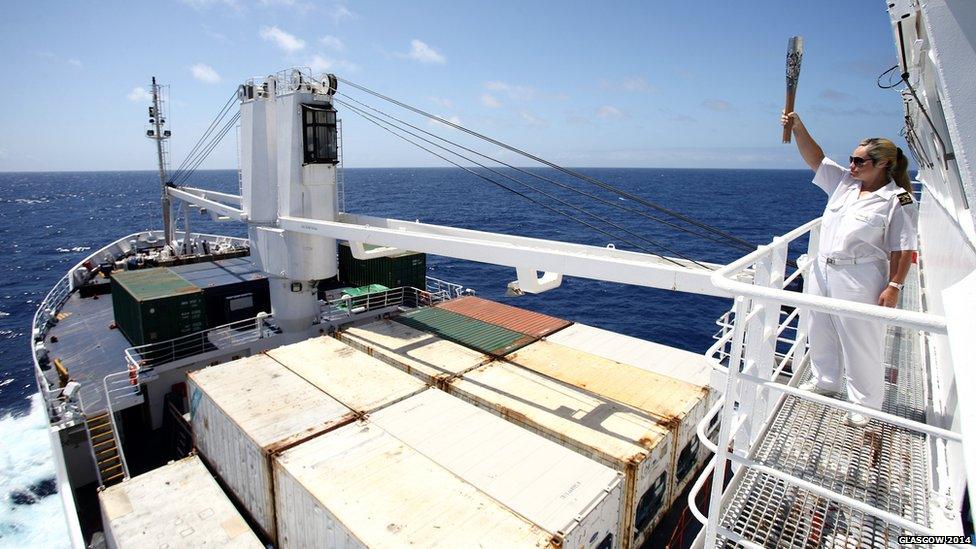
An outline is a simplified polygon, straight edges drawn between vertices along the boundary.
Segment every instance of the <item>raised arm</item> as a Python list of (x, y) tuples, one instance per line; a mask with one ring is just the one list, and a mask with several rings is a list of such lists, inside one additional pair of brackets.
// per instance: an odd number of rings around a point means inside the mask
[(817, 171), (825, 156), (823, 151), (813, 138), (812, 138), (799, 117), (795, 112), (782, 115), (781, 121), (784, 126), (791, 120), (794, 139), (798, 150), (806, 163), (812, 170)]

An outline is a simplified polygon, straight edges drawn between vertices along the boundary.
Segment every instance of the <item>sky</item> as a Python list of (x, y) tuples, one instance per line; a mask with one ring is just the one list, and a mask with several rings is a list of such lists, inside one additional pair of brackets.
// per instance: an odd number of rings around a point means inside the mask
[[(241, 82), (300, 65), (318, 73), (328, 71), (568, 167), (803, 168), (794, 146), (781, 144), (779, 113), (784, 101), (785, 52), (790, 35), (803, 35), (806, 45), (795, 108), (829, 156), (843, 160), (862, 137), (896, 136), (902, 124), (900, 94), (877, 87), (876, 77), (897, 62), (885, 2), (872, 0), (711, 2), (701, 1), (582, 2), (466, 1), (405, 2), (284, 0), (164, 0), (152, 2), (6, 2), (0, 20), (0, 70), (7, 77), (0, 91), (0, 171), (151, 170), (156, 166), (154, 144), (145, 137), (150, 77), (168, 85), (171, 164), (179, 164)], [(446, 163), (387, 134), (349, 111), (339, 111), (343, 124), (343, 155), (345, 167), (442, 166)], [(232, 131), (201, 168), (237, 168), (237, 136)], [(400, 117), (403, 111), (340, 84), (340, 91)], [(523, 166), (532, 164), (491, 146), (478, 149)], [(409, 118), (413, 122), (452, 139), (458, 135), (444, 126)]]

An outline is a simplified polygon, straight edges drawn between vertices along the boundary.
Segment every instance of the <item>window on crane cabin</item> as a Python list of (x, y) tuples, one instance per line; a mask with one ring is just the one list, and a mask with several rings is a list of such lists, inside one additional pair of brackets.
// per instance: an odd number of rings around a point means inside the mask
[(338, 164), (337, 130), (336, 111), (330, 106), (324, 106), (302, 105), (304, 145), (304, 164), (318, 164), (323, 163)]

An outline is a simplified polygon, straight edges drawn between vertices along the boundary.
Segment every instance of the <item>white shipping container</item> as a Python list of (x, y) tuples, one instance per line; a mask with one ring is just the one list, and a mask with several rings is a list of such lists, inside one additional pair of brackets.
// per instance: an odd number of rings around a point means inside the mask
[(112, 549), (155, 547), (192, 547), (208, 545), (260, 549), (264, 547), (197, 456), (191, 456), (104, 489), (98, 493), (104, 533), (108, 547)]
[(352, 421), (358, 417), (356, 413), (264, 354), (260, 354), (187, 374), (188, 381), (194, 444), (241, 505), (271, 541), (275, 541), (275, 527), (271, 459), (274, 454), (310, 438)]
[(620, 547), (619, 533), (622, 498), (622, 474), (541, 436), (504, 420), (476, 406), (433, 388), (373, 414), (370, 421), (502, 504), (549, 532), (561, 541), (563, 547), (584, 548)]
[(642, 411), (656, 418), (659, 424), (671, 430), (676, 441), (672, 468), (672, 494), (676, 498), (686, 485), (693, 480), (692, 472), (698, 468), (703, 456), (703, 450), (697, 435), (697, 425), (708, 411), (710, 390), (708, 386), (695, 385), (670, 377), (547, 341), (537, 341), (507, 356), (506, 360), (566, 383), (586, 390)]
[[(615, 361), (674, 378), (708, 390), (706, 411), (711, 409), (720, 395), (711, 385), (712, 367), (703, 355), (582, 324), (577, 323), (546, 337), (545, 340)], [(721, 415), (716, 414), (711, 421), (707, 433), (715, 441)], [(700, 445), (694, 468), (710, 456), (710, 452), (704, 445)]]
[(362, 420), (325, 434), (284, 452), (275, 458), (274, 474), (280, 548), (328, 547), (333, 548), (394, 547), (495, 547), (556, 548), (556, 544), (547, 533), (374, 424)]
[(404, 371), (417, 377), (428, 385), (442, 388), (454, 377), (479, 366), (490, 360), (488, 356), (463, 346), (390, 320), (382, 320), (361, 326), (349, 328), (339, 332), (337, 337), (344, 342)]
[(673, 457), (672, 433), (659, 425), (653, 417), (617, 402), (504, 361), (497, 361), (478, 368), (453, 381), (448, 388), (450, 393), (560, 444), (624, 474), (623, 498), (621, 502), (619, 539), (623, 547), (641, 545), (649, 532), (661, 519), (671, 498), (669, 470)]
[(700, 354), (582, 324), (576, 323), (546, 337), (547, 341), (674, 378), (697, 386), (710, 387), (711, 368), (709, 362)]
[(332, 337), (322, 336), (270, 350), (266, 354), (287, 368), (356, 412), (367, 414), (420, 392), (427, 388), (424, 383), (404, 372), (394, 368)]

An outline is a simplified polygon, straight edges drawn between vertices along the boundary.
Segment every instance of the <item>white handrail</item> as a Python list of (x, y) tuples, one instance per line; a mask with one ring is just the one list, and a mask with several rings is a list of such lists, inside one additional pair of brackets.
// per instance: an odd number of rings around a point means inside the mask
[[(955, 442), (962, 441), (959, 433), (903, 417), (804, 391), (795, 387), (799, 380), (794, 377), (788, 385), (777, 381), (789, 363), (802, 365), (810, 358), (806, 348), (807, 314), (812, 310), (870, 320), (916, 330), (946, 334), (946, 319), (941, 316), (856, 303), (786, 290), (786, 286), (812, 267), (813, 260), (800, 261), (798, 269), (789, 276), (783, 277), (784, 260), (790, 243), (808, 232), (811, 236), (808, 254), (815, 253), (820, 223), (819, 218), (797, 228), (767, 245), (715, 271), (710, 279), (716, 287), (729, 291), (735, 298), (735, 306), (716, 322), (721, 328), (705, 355), (716, 373), (725, 376), (725, 394), (715, 403), (698, 424), (696, 434), (703, 445), (716, 455), (693, 486), (689, 499), (689, 507), (696, 519), (705, 525), (705, 541), (713, 544), (719, 535), (746, 545), (755, 545), (721, 525), (725, 471), (728, 461), (758, 471), (825, 498), (832, 500), (909, 531), (930, 535), (935, 534), (930, 527), (758, 462), (752, 454), (779, 407), (767, 405), (767, 392), (775, 390), (779, 395), (778, 404), (789, 395), (830, 407), (860, 414), (904, 429)], [(700, 512), (694, 500), (708, 476), (713, 479), (709, 517)], [(717, 443), (707, 439), (706, 426), (719, 412), (723, 415)], [(740, 282), (734, 277), (747, 269), (754, 273), (753, 284)], [(792, 344), (783, 355), (776, 345), (780, 344)], [(784, 316), (782, 305), (792, 305), (795, 309)]]
[(775, 244), (761, 246), (755, 251), (714, 271), (710, 278), (714, 285), (735, 295), (740, 295), (767, 300), (774, 300), (786, 305), (855, 318), (877, 320), (901, 327), (928, 331), (940, 334), (946, 334), (946, 322), (944, 316), (916, 312), (853, 302), (841, 299), (817, 296), (739, 282), (734, 276), (771, 253), (774, 249), (785, 245), (820, 225), (822, 219), (818, 218), (799, 227), (779, 238)]

